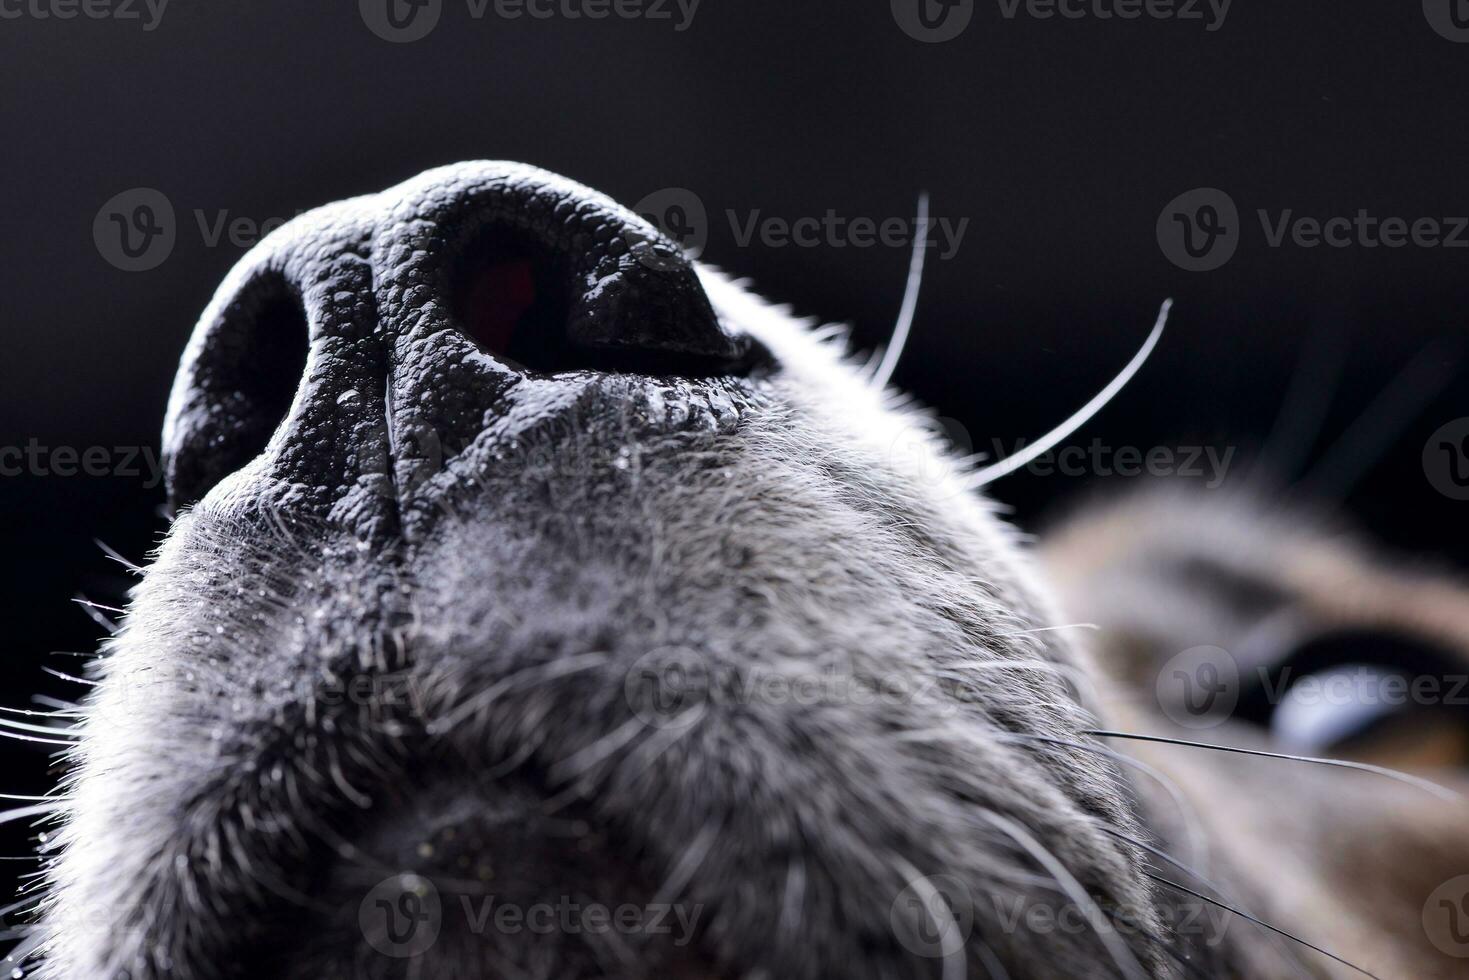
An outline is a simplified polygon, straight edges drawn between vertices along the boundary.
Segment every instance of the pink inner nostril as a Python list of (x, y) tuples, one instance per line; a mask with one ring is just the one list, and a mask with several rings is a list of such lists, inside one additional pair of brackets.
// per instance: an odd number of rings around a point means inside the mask
[(532, 262), (526, 259), (497, 262), (482, 269), (470, 284), (463, 306), (463, 321), (466, 332), (475, 343), (488, 353), (502, 356), (508, 354), (518, 323), (535, 302), (536, 288)]

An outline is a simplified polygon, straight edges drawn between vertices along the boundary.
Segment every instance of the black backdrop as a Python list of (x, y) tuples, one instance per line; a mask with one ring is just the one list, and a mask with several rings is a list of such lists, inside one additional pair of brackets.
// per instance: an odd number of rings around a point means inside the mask
[[(1442, 371), (1448, 385), (1414, 412), (1340, 503), (1396, 548), (1467, 561), (1462, 504), (1435, 490), (1420, 459), (1431, 432), (1469, 411), (1454, 344), (1469, 311), (1468, 247), (1271, 247), (1255, 213), (1448, 219), (1469, 213), (1468, 48), (1434, 29), (1460, 0), (1346, 5), (1337, 0), (1234, 0), (1223, 22), (1143, 17), (1077, 19), (1005, 13), (1000, 0), (972, 0), (969, 26), (945, 44), (908, 36), (888, 0), (705, 0), (682, 31), (680, 18), (569, 19), (588, 0), (561, 0), (552, 19), (475, 17), (467, 0), (445, 0), (434, 31), (414, 43), (385, 42), (353, 3), (173, 1), (155, 23), (141, 0), (100, 19), (51, 0), (0, 0), (0, 151), (7, 179), (0, 193), (0, 447), (106, 447), (114, 471), (125, 461), (115, 447), (155, 447), (174, 362), (198, 313), (256, 225), (342, 196), (379, 189), (435, 164), (476, 157), (523, 159), (573, 176), (630, 203), (666, 186), (691, 189), (710, 212), (706, 258), (809, 314), (850, 324), (863, 347), (885, 340), (898, 308), (908, 255), (902, 248), (741, 244), (726, 217), (904, 217), (927, 188), (937, 215), (970, 223), (954, 257), (931, 255), (917, 326), (896, 380), (962, 426), (978, 451), (1045, 431), (1096, 392), (1137, 348), (1164, 296), (1178, 302), (1168, 336), (1139, 378), (1074, 443), (1142, 447), (1208, 444), (1250, 452), (1272, 427), (1298, 365), (1341, 364), (1315, 458), (1418, 356), (1413, 383)], [(94, 537), (136, 559), (157, 539), (162, 492), (141, 475), (43, 476), (33, 470), (0, 479), (6, 646), (0, 673), (0, 703), (23, 707), (37, 689), (68, 698), (79, 692), (41, 669), (78, 670), (82, 661), (52, 651), (91, 651), (101, 630), (70, 601), (77, 593), (116, 603), (126, 582)], [(1155, 227), (1171, 199), (1200, 186), (1222, 189), (1239, 208), (1237, 253), (1214, 272), (1184, 272), (1163, 251)], [(164, 262), (146, 273), (117, 269), (94, 238), (94, 220), (114, 196), (141, 186), (162, 192), (176, 212), (176, 242)], [(1029, 527), (1099, 477), (1019, 474), (995, 488)], [(46, 786), (46, 753), (18, 746), (0, 752), (3, 791), (34, 792)], [(9, 833), (0, 854), (24, 853), (23, 833)], [(212, 242), (215, 223), (247, 220)]]

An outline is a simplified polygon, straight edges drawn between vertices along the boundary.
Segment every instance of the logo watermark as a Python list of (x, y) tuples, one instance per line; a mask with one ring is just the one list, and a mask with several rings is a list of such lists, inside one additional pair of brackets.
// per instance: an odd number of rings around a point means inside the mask
[(1202, 24), (1207, 32), (1216, 32), (1224, 26), (1233, 0), (996, 0), (1004, 19), (1013, 20), (1022, 15), (1037, 20), (1061, 19), (1074, 21), (1085, 20), (1107, 21), (1118, 20), (1129, 21), (1142, 19)]
[(891, 0), (891, 9), (895, 22), (910, 38), (925, 43), (941, 43), (955, 39), (967, 30), (975, 11), (975, 0)]
[[(1020, 471), (1042, 477), (1059, 476), (1066, 477), (1133, 478), (1148, 477), (1202, 480), (1206, 489), (1216, 489), (1224, 483), (1236, 451), (1236, 447), (1198, 446), (1112, 446), (1095, 437), (1085, 445), (1072, 445), (1046, 451), (1025, 465)], [(1022, 452), (1028, 443), (1022, 439), (1007, 449), (1000, 439), (993, 439), (992, 444), (995, 459), (1004, 459)]]
[(736, 672), (690, 647), (671, 645), (652, 650), (637, 659), (624, 676), (624, 696), (637, 718), (650, 728), (679, 731), (695, 725), (715, 702), (725, 705), (780, 705), (806, 708), (839, 704), (866, 706), (883, 704), (902, 705), (921, 703), (935, 717), (960, 710), (959, 705), (944, 689), (941, 680), (910, 671), (897, 670), (879, 675), (858, 670), (848, 657), (836, 656), (808, 663), (794, 663), (778, 668), (752, 664)]
[(1407, 707), (1469, 707), (1469, 674), (1407, 674), (1364, 664), (1348, 664), (1320, 673), (1301, 673), (1289, 665), (1277, 670), (1260, 664), (1247, 671), (1233, 654), (1218, 646), (1202, 645), (1179, 652), (1160, 667), (1155, 682), (1156, 703), (1163, 714), (1180, 726), (1198, 730), (1216, 727), (1230, 719), (1247, 690), (1277, 712), (1277, 717), (1287, 722), (1286, 728), (1320, 728), (1319, 720), (1347, 709), (1379, 709), (1383, 713)]
[(1231, 259), (1240, 241), (1239, 213), (1231, 197), (1219, 189), (1206, 187), (1189, 191), (1170, 201), (1161, 212), (1156, 223), (1156, 238), (1165, 256), (1176, 265), (1188, 271), (1203, 272), (1219, 268)]
[[(930, 875), (907, 884), (890, 907), (890, 926), (902, 947), (916, 955), (932, 959), (962, 959), (980, 909), (987, 907), (986, 921), (1006, 934), (1083, 936), (1110, 929), (1124, 936), (1152, 937), (1152, 921), (1159, 911), (1150, 905), (1134, 907), (1120, 904), (1104, 911), (1092, 904), (1081, 905), (1058, 895), (1041, 900), (1033, 896), (997, 893), (978, 898), (964, 881), (953, 875)], [(1168, 931), (1173, 936), (1199, 937), (1204, 946), (1215, 947), (1224, 940), (1231, 914), (1201, 901), (1183, 901), (1162, 911), (1173, 919)]]
[[(1233, 0), (995, 0), (996, 12), (1002, 21), (1014, 21), (1021, 18), (1039, 21), (1094, 21), (1101, 22), (1148, 20), (1201, 24), (1209, 34), (1220, 30), (1226, 22)], [(926, 43), (941, 43), (953, 40), (968, 30), (976, 10), (975, 0), (890, 0), (892, 16), (902, 31), (914, 40)]]
[(1450, 499), (1462, 501), (1469, 500), (1469, 416), (1448, 422), (1433, 433), (1425, 444), (1422, 454), (1422, 465), (1427, 478), (1434, 489)]
[(68, 21), (80, 18), (95, 20), (112, 20), (137, 23), (144, 32), (152, 32), (159, 26), (171, 0), (0, 0), (0, 20), (16, 20), (27, 19), (41, 21), (53, 20)]
[[(1255, 212), (1266, 248), (1338, 249), (1469, 248), (1469, 216), (1378, 216), (1361, 207), (1352, 214), (1321, 217), (1297, 214), (1293, 207), (1274, 211), (1261, 208)], [(1224, 266), (1234, 255), (1247, 228), (1233, 199), (1221, 189), (1206, 187), (1189, 191), (1169, 201), (1158, 217), (1155, 230), (1159, 247), (1171, 263), (1189, 272), (1208, 272)]]
[(416, 874), (406, 873), (385, 879), (368, 892), (359, 905), (358, 923), (365, 940), (375, 951), (392, 958), (409, 958), (421, 955), (433, 946), (438, 939), (443, 923), (443, 912), (439, 891), (431, 880)]
[[(140, 187), (124, 191), (109, 199), (98, 211), (93, 223), (93, 238), (98, 252), (105, 261), (122, 271), (141, 272), (156, 269), (172, 255), (178, 241), (180, 229), (173, 204), (163, 192), (153, 188)], [(185, 226), (196, 231), (201, 246), (211, 249), (225, 245), (242, 250), (251, 248), (267, 235), (287, 222), (289, 217), (274, 217), (261, 220), (236, 214), (227, 209), (192, 209), (192, 221)]]
[(890, 925), (900, 944), (915, 955), (936, 959), (962, 958), (965, 946), (973, 930), (975, 917), (974, 895), (964, 881), (952, 875), (933, 875), (911, 882), (900, 892), (890, 908)]
[[(478, 22), (492, 17), (503, 21), (600, 21), (610, 19), (635, 20), (666, 24), (679, 34), (691, 28), (703, 0), (464, 0), (464, 11), (468, 18)], [(411, 43), (424, 39), (436, 29), (444, 14), (444, 0), (359, 0), (359, 11), (362, 21), (375, 36), (392, 43)]]
[(1469, 958), (1469, 875), (1461, 875), (1445, 881), (1432, 892), (1422, 908), (1422, 921), (1425, 934), (1434, 947), (1448, 956), (1456, 958)]
[(1469, 0), (1423, 0), (1423, 10), (1426, 20), (1435, 32), (1448, 40), (1458, 43), (1469, 42)]
[[(682, 248), (688, 258), (697, 258), (709, 244), (715, 225), (722, 223), (735, 246), (742, 249), (757, 245), (772, 250), (795, 248), (867, 249), (878, 248), (909, 250), (919, 242), (941, 261), (951, 260), (958, 254), (970, 224), (970, 218), (929, 217), (922, 222), (911, 216), (878, 217), (843, 214), (830, 207), (819, 215), (774, 216), (759, 208), (744, 211), (724, 209), (721, 222), (711, 221), (709, 209), (696, 193), (686, 188), (662, 188), (642, 198), (632, 209)], [(629, 243), (634, 246), (646, 240), (635, 228), (628, 233)]]
[(23, 445), (0, 446), (0, 479), (25, 476), (41, 478), (61, 478), (84, 477), (95, 478), (116, 477), (142, 480), (145, 487), (152, 490), (165, 479), (160, 453), (152, 446), (48, 446), (33, 437)]
[(679, 903), (608, 903), (580, 900), (565, 894), (549, 901), (524, 904), (503, 901), (494, 895), (457, 894), (455, 902), (446, 902), (431, 879), (411, 872), (386, 878), (370, 890), (359, 905), (359, 927), (369, 946), (386, 957), (404, 959), (424, 955), (437, 941), (449, 915), (462, 916), (464, 930), (471, 935), (579, 935), (668, 936), (672, 945), (683, 948), (693, 941), (704, 906)]
[[(683, 257), (691, 261), (699, 258), (708, 244), (710, 224), (707, 210), (701, 198), (694, 191), (680, 187), (671, 187), (654, 191), (643, 198), (631, 208), (681, 249)], [(630, 247), (634, 249), (645, 248), (640, 258), (644, 263), (666, 272), (670, 264), (668, 257), (645, 247), (650, 244), (638, 228), (629, 228), (625, 233)], [(673, 265), (678, 264), (675, 256)]]
[(1181, 726), (1196, 729), (1210, 728), (1223, 723), (1232, 715), (1238, 703), (1241, 690), (1241, 674), (1237, 660), (1227, 651), (1217, 646), (1203, 645), (1184, 650), (1168, 660), (1159, 671), (1155, 686), (1158, 706), (1167, 717)]

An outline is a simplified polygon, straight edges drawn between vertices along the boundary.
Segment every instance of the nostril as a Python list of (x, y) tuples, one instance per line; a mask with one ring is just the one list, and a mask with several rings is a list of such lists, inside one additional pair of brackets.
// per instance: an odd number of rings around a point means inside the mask
[(252, 440), (241, 445), (253, 456), (264, 450), (265, 444), (288, 412), (304, 373), (307, 359), (309, 329), (306, 314), (297, 296), (281, 281), (261, 299), (254, 317), (253, 329), (242, 330), (243, 343), (240, 360), (235, 363), (237, 385), (254, 409), (248, 428)]
[(470, 336), (479, 346), (492, 353), (508, 355), (522, 318), (534, 306), (537, 293), (531, 261), (521, 260), (495, 261), (472, 279), (464, 305), (463, 321)]
[(165, 439), (170, 497), (175, 507), (197, 501), (222, 479), (262, 453), (279, 425), (287, 417), (305, 371), (308, 348), (308, 320), (294, 287), (279, 275), (265, 274), (243, 286), (219, 314), (181, 376), (171, 406)]
[(712, 308), (692, 265), (674, 245), (635, 215), (589, 191), (559, 180), (543, 183), (532, 181), (512, 183), (477, 211), (460, 218), (448, 264), (448, 297), (456, 325), (479, 349), (522, 370), (542, 374), (587, 370), (685, 377), (743, 376), (763, 361), (763, 352), (748, 337), (727, 331)]
[(571, 284), (566, 264), (550, 250), (509, 230), (495, 230), (471, 244), (457, 264), (452, 285), (454, 314), (464, 333), (483, 351), (531, 370), (552, 371), (569, 367), (559, 350), (564, 344)]

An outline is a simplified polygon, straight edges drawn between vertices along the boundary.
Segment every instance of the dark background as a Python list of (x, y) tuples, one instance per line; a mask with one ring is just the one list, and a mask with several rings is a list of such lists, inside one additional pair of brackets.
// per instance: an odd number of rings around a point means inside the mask
[[(693, 189), (715, 217), (705, 257), (808, 315), (849, 323), (863, 348), (884, 342), (898, 310), (908, 258), (904, 249), (739, 247), (722, 216), (726, 209), (772, 216), (906, 217), (925, 188), (937, 215), (971, 220), (957, 257), (930, 261), (915, 333), (895, 379), (966, 430), (978, 450), (1045, 432), (1098, 391), (1139, 346), (1163, 297), (1178, 303), (1168, 335), (1142, 375), (1074, 441), (1145, 447), (1206, 443), (1250, 453), (1269, 433), (1301, 364), (1308, 391), (1326, 395), (1311, 368), (1341, 361), (1321, 438), (1303, 448), (1317, 460), (1403, 369), (1422, 354), (1409, 388), (1440, 371), (1448, 385), (1423, 405), (1369, 416), (1385, 423), (1406, 415), (1382, 452), (1346, 454), (1363, 478), (1328, 497), (1398, 550), (1452, 562), (1469, 562), (1461, 504), (1433, 490), (1420, 459), (1431, 432), (1469, 411), (1469, 384), (1454, 349), (1469, 310), (1468, 249), (1267, 248), (1254, 211), (1417, 218), (1467, 215), (1469, 46), (1437, 35), (1418, 3), (1236, 0), (1217, 32), (1198, 21), (1003, 18), (995, 0), (978, 0), (969, 29), (947, 44), (918, 43), (899, 29), (887, 0), (705, 0), (685, 32), (666, 20), (473, 20), (463, 0), (447, 0), (437, 30), (417, 43), (389, 44), (369, 31), (353, 2), (172, 2), (152, 32), (136, 20), (0, 18), (0, 217), (0, 446), (155, 447), (174, 364), (197, 315), (242, 248), (204, 242), (194, 211), (261, 222), (348, 195), (381, 189), (429, 166), (467, 158), (523, 159), (573, 176), (629, 204), (664, 186)], [(77, 594), (117, 604), (127, 579), (92, 539), (140, 559), (160, 535), (162, 492), (140, 476), (76, 477), (0, 477), (5, 633), (0, 703), (25, 707), (36, 690), (71, 699), (82, 691), (41, 671), (73, 671), (102, 632), (71, 600)], [(1160, 251), (1154, 224), (1171, 198), (1201, 185), (1222, 188), (1239, 204), (1244, 229), (1236, 257), (1213, 273), (1183, 272)], [(107, 263), (93, 241), (93, 220), (110, 197), (139, 186), (163, 191), (177, 211), (177, 247), (158, 269), (130, 274)], [(994, 488), (1029, 528), (1096, 479), (1018, 474)], [(34, 793), (48, 786), (44, 748), (0, 751), (1, 791)], [(24, 854), (25, 834), (8, 827), (0, 854)]]

